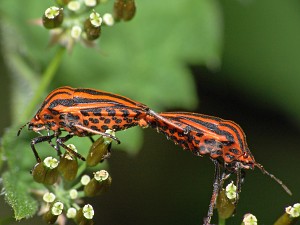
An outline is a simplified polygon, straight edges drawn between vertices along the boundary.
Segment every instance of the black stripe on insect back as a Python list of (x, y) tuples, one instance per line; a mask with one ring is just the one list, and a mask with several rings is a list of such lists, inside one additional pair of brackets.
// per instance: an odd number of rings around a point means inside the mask
[[(45, 106), (46, 105), (50, 102), (51, 102), (52, 98), (53, 98), (58, 95), (63, 94), (72, 95), (71, 93), (64, 91), (58, 91), (54, 93), (50, 96), (48, 96), (48, 99), (44, 101), (40, 108), (36, 114), (39, 114)], [(66, 89), (68, 89), (67, 87)], [(70, 90), (72, 90), (71, 88)]]
[(98, 95), (107, 96), (123, 100), (124, 101), (130, 103), (134, 105), (137, 105), (136, 102), (127, 98), (117, 95), (106, 92), (102, 92), (90, 89), (75, 89), (75, 92), (81, 92), (93, 95)]
[[(201, 125), (205, 127), (209, 130), (219, 135), (222, 135), (226, 137), (226, 139), (230, 142), (234, 142), (234, 138), (231, 133), (228, 132), (223, 130), (219, 129), (217, 125), (212, 123), (207, 122), (193, 118), (187, 117), (179, 117), (185, 119), (186, 119)], [(185, 123), (188, 125), (192, 127), (194, 129), (200, 132), (202, 131), (197, 128), (198, 127), (191, 126), (192, 125)]]
[(74, 101), (71, 99), (55, 99), (57, 100), (53, 100), (50, 104), (48, 108), (51, 109), (55, 108), (56, 106), (60, 105), (64, 106), (69, 107), (74, 105)]
[(243, 141), (240, 135), (239, 134), (238, 130), (233, 126), (227, 123), (220, 123), (220, 126), (222, 126), (230, 128), (236, 135), (239, 142), (240, 147), (243, 151), (244, 150), (244, 146)]

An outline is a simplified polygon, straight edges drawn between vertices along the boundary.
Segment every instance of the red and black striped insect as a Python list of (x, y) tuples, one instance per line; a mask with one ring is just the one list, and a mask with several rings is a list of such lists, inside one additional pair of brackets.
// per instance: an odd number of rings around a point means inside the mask
[[(291, 191), (284, 185), (282, 181), (277, 178), (264, 169), (262, 165), (256, 162), (248, 147), (245, 134), (239, 125), (234, 122), (211, 116), (201, 114), (186, 112), (166, 112), (158, 114), (162, 117), (158, 119), (153, 117), (146, 118), (149, 125), (165, 135), (168, 139), (188, 150), (192, 151), (196, 156), (200, 156), (208, 154), (214, 163), (215, 167), (215, 174), (213, 186), (213, 193), (211, 199), (207, 216), (204, 222), (205, 225), (209, 224), (213, 213), (213, 211), (217, 196), (222, 186), (223, 180), (233, 173), (236, 174), (237, 197), (236, 204), (237, 204), (239, 195), (241, 191), (241, 186), (245, 173), (244, 169), (253, 169), (256, 167), (260, 169), (263, 173), (268, 175), (282, 186), (287, 193), (291, 195)], [(223, 173), (221, 173), (221, 168), (223, 168)]]
[[(104, 132), (107, 130), (120, 131), (131, 127), (139, 125), (143, 127), (146, 126), (143, 119), (147, 116), (151, 118), (151, 114), (156, 114), (145, 105), (125, 97), (107, 92), (90, 89), (77, 89), (69, 87), (61, 87), (51, 92), (46, 98), (32, 120), (19, 129), (18, 136), (24, 126), (28, 125), (28, 129), (37, 132), (40, 136), (32, 139), (31, 146), (37, 161), (40, 162), (41, 160), (35, 148), (36, 143), (47, 142), (58, 151), (58, 155), (62, 155), (59, 149), (59, 145), (83, 160), (85, 159), (79, 154), (73, 151), (63, 143), (75, 136), (83, 137), (97, 134), (110, 137), (119, 143), (117, 138)], [(61, 129), (68, 132), (67, 136), (61, 137)], [(46, 129), (47, 136), (39, 132)], [(51, 142), (53, 138), (56, 138), (56, 145)], [(49, 131), (54, 131), (53, 135)]]

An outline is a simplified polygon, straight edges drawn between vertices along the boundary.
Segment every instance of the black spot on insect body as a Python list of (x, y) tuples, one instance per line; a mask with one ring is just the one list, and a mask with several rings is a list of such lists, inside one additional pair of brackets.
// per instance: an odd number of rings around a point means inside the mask
[(50, 114), (57, 115), (60, 113), (58, 111), (50, 108), (47, 109), (52, 113)]
[(83, 124), (86, 126), (90, 125), (89, 124), (89, 121), (87, 120), (83, 120)]
[(119, 110), (124, 114), (121, 116), (125, 117), (128, 117), (130, 114), (128, 110), (124, 109), (123, 110)]
[(110, 124), (111, 120), (107, 118), (104, 120), (105, 125), (106, 124)]
[(114, 116), (110, 119), (113, 120), (117, 120), (117, 117)]
[(85, 110), (80, 110), (80, 113), (84, 116), (88, 117), (89, 116), (89, 112), (88, 112)]
[(116, 125), (114, 125), (113, 124), (112, 129), (117, 131), (120, 130), (120, 126)]
[(176, 131), (176, 129), (169, 129), (170, 134), (174, 134)]
[(92, 118), (91, 122), (95, 124), (98, 124), (99, 122), (100, 121), (96, 118)]
[(97, 126), (91, 126), (90, 128), (93, 130), (98, 131), (100, 131)]
[(118, 124), (122, 123), (122, 119), (117, 119), (116, 118), (115, 123)]
[(107, 118), (103, 117), (98, 118), (101, 120), (105, 120)]
[(231, 161), (235, 159), (235, 157), (229, 153), (225, 153), (225, 157), (226, 157)]
[(113, 109), (106, 109), (107, 113), (108, 111), (108, 116), (115, 116), (116, 115), (116, 111)]
[(239, 151), (238, 150), (234, 148), (230, 148), (229, 151), (234, 154), (237, 155), (239, 154)]
[(178, 136), (180, 137), (184, 137), (184, 136), (183, 132), (178, 132)]
[(106, 125), (102, 125), (101, 128), (101, 129), (105, 131), (109, 129), (110, 128)]
[(65, 122), (61, 121), (60, 120), (59, 125), (62, 127), (66, 127), (66, 126)]
[(168, 129), (168, 128), (169, 127), (165, 125), (160, 128), (165, 131)]
[(216, 140), (212, 139), (206, 139), (204, 140), (205, 144), (210, 145), (216, 145)]
[(134, 121), (132, 119), (128, 118), (124, 119), (128, 122), (126, 123), (132, 123)]
[(54, 119), (52, 118), (54, 117), (49, 114), (44, 114), (43, 116), (45, 120), (49, 120)]
[(200, 143), (200, 141), (195, 139), (193, 140), (195, 145), (199, 145)]
[(197, 137), (201, 137), (205, 134), (197, 132), (196, 135)]

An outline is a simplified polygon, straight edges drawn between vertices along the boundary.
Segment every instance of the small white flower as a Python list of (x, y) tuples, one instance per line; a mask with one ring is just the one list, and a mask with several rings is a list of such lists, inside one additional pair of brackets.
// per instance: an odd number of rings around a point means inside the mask
[(84, 0), (85, 5), (89, 7), (93, 7), (97, 5), (97, 0)]
[(63, 210), (64, 206), (63, 203), (59, 202), (55, 202), (52, 207), (51, 210), (51, 211), (53, 215), (57, 215), (57, 216), (61, 214)]
[(105, 180), (109, 177), (109, 173), (105, 170), (101, 170), (94, 173), (94, 177), (97, 181), (101, 181), (100, 182)]
[[(110, 144), (112, 142), (112, 138), (105, 136), (103, 136), (104, 140), (105, 145), (106, 144)], [(114, 131), (110, 129), (109, 129), (104, 132), (110, 135), (115, 137), (115, 131)]]
[(290, 216), (296, 218), (294, 217), (299, 217), (300, 215), (300, 204), (298, 203), (297, 203), (292, 206), (286, 207), (285, 212), (286, 210), (286, 213), (290, 215)]
[[(80, 36), (82, 32), (82, 28), (80, 26), (76, 25), (72, 27), (71, 30), (71, 37), (75, 39), (79, 39)], [(76, 147), (75, 150), (71, 148), (73, 150), (76, 152), (77, 152)], [(68, 146), (68, 148), (70, 144), (71, 145), (70, 143)], [(75, 147), (74, 144), (73, 146)]]
[(81, 6), (79, 1), (77, 1), (73, 0), (75, 1), (70, 1), (67, 6), (69, 10), (74, 11), (78, 11), (79, 10)]
[(46, 9), (44, 14), (46, 18), (47, 17), (49, 19), (53, 19), (57, 16), (58, 16), (60, 12), (60, 8), (56, 7), (57, 6), (54, 6), (50, 7)]
[(253, 215), (249, 213), (244, 216), (243, 223), (246, 225), (257, 225), (257, 218)]
[(78, 196), (78, 191), (75, 189), (71, 189), (69, 192), (70, 198), (72, 199), (76, 199)]
[(86, 219), (92, 219), (94, 215), (94, 211), (92, 206), (89, 204), (88, 204), (84, 206), (82, 210), (83, 214)]
[(228, 199), (232, 200), (236, 198), (236, 192), (237, 188), (236, 187), (233, 183), (232, 181), (231, 183), (227, 185), (225, 190), (227, 191), (225, 193)]
[(53, 193), (49, 192), (48, 192), (43, 195), (43, 199), (46, 203), (50, 203), (54, 201), (56, 197)]
[(102, 18), (101, 18), (99, 13), (95, 12), (92, 12), (89, 17), (90, 19), (91, 24), (95, 27), (100, 27), (102, 23)]
[(53, 169), (57, 167), (58, 165), (58, 160), (52, 157), (48, 157), (44, 159), (44, 162), (45, 166), (51, 169)]
[(67, 218), (75, 218), (77, 213), (77, 210), (74, 208), (72, 207), (67, 210), (67, 215), (66, 213)]
[(83, 175), (81, 179), (82, 186), (83, 184), (84, 186), (88, 184), (90, 181), (91, 180), (89, 176), (87, 175)]
[(103, 20), (104, 22), (107, 26), (111, 26), (114, 25), (114, 19), (112, 15), (113, 14), (107, 13), (106, 12), (103, 16)]

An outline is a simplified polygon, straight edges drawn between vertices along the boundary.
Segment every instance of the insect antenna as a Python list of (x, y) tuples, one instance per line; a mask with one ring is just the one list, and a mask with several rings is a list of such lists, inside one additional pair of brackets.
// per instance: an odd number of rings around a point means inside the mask
[(19, 136), (23, 128), (29, 124), (31, 122), (27, 122), (27, 123), (20, 127), (17, 133), (17, 136)]
[(255, 166), (261, 170), (263, 174), (265, 174), (272, 178), (273, 179), (279, 184), (280, 184), (285, 191), (290, 195), (292, 195), (292, 193), (288, 187), (279, 179), (272, 174), (265, 170), (263, 166), (261, 164), (257, 163), (255, 163)]

